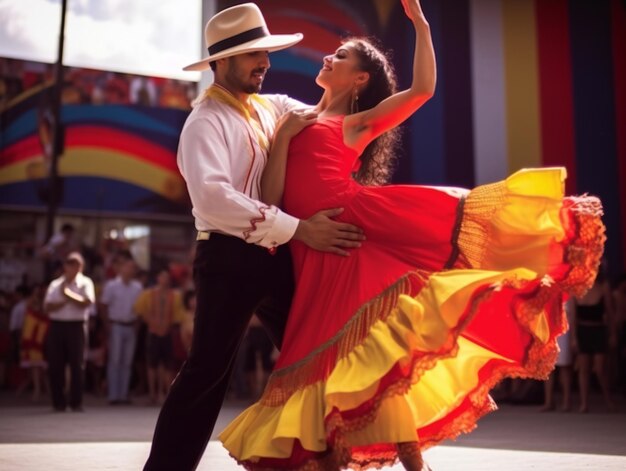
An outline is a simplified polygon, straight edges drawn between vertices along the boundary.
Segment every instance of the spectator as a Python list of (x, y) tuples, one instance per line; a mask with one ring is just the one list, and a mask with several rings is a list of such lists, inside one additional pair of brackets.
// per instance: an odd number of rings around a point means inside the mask
[(618, 332), (617, 361), (618, 381), (618, 387), (622, 394), (626, 394), (626, 274), (622, 274), (618, 279), (613, 293), (615, 302), (616, 312), (616, 332)]
[(91, 279), (83, 274), (84, 260), (81, 254), (77, 252), (71, 252), (66, 258), (63, 265), (63, 274), (51, 282), (48, 288), (45, 299), (45, 308), (51, 320), (48, 341), (48, 347), (49, 377), (53, 408), (59, 412), (65, 411), (68, 400), (64, 392), (65, 376), (65, 366), (69, 365), (70, 375), (69, 405), (74, 412), (83, 412), (83, 373), (85, 354), (86, 329), (90, 311), (95, 299), (94, 285)]
[(577, 354), (577, 362), (580, 397), (580, 404), (579, 411), (584, 413), (588, 411), (590, 379), (592, 369), (596, 376), (602, 392), (606, 406), (612, 412), (615, 408), (610, 396), (609, 381), (607, 367), (607, 356), (609, 345), (615, 342), (613, 324), (614, 314), (613, 301), (608, 281), (601, 267), (591, 289), (580, 299), (576, 301), (572, 335), (574, 350)]
[(92, 392), (97, 396), (103, 395), (105, 382), (104, 377), (107, 356), (106, 337), (104, 322), (101, 316), (90, 316), (88, 326), (88, 348), (86, 360), (86, 377)]
[(11, 310), (9, 324), (9, 328), (11, 335), (12, 344), (11, 355), (11, 362), (18, 365), (20, 358), (20, 348), (22, 336), (22, 331), (26, 314), (28, 302), (32, 291), (28, 286), (20, 285), (15, 292), (15, 297), (16, 301)]
[(35, 403), (40, 399), (41, 394), (46, 388), (46, 384), (44, 374), (47, 364), (44, 358), (44, 353), (45, 343), (49, 327), (49, 320), (45, 313), (43, 303), (46, 288), (42, 285), (38, 285), (31, 292), (26, 301), (26, 306), (24, 322), (21, 338), (20, 363), (21, 367), (30, 370), (29, 381), (33, 389), (32, 399)]
[(158, 273), (156, 286), (143, 291), (135, 304), (135, 312), (147, 324), (146, 353), (148, 387), (151, 404), (160, 404), (168, 391), (173, 378), (173, 346), (172, 342), (173, 326), (180, 323), (183, 318), (183, 311), (182, 300), (179, 292), (171, 287), (171, 278), (168, 270), (163, 269)]
[(118, 276), (105, 285), (101, 299), (101, 308), (102, 316), (105, 322), (108, 341), (108, 357), (107, 374), (108, 396), (109, 404), (113, 405), (131, 403), (128, 395), (134, 354), (136, 342), (137, 319), (134, 309), (134, 305), (142, 290), (142, 286), (134, 277), (136, 273), (136, 265), (132, 259), (127, 259), (121, 263)]
[(0, 387), (4, 386), (7, 382), (7, 370), (10, 365), (11, 355), (11, 336), (9, 327), (10, 307), (8, 294), (0, 288)]
[(48, 242), (41, 248), (41, 255), (48, 263), (48, 273), (55, 273), (63, 263), (69, 253), (78, 251), (80, 246), (75, 236), (76, 231), (74, 226), (70, 223), (66, 223), (61, 226), (60, 232), (52, 236)]

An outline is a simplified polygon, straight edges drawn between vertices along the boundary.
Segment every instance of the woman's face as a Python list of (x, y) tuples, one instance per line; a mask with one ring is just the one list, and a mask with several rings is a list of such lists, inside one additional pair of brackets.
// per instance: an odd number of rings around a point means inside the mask
[(323, 65), (316, 79), (316, 83), (324, 89), (329, 88), (340, 90), (346, 88), (351, 90), (354, 86), (358, 76), (364, 74), (360, 69), (360, 65), (352, 43), (348, 42), (339, 47), (334, 54), (325, 56), (323, 60)]

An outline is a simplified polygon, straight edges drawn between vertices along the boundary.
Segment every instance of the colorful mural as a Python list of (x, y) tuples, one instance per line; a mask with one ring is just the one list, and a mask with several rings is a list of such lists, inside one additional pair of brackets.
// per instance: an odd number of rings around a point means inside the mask
[[(64, 148), (58, 163), (61, 186), (60, 209), (91, 215), (131, 214), (146, 217), (189, 217), (189, 203), (184, 182), (177, 169), (176, 152), (179, 134), (190, 107), (186, 91), (173, 95), (169, 81), (78, 69), (73, 69), (67, 72), (68, 83), (64, 90), (61, 117), (64, 129)], [(49, 84), (44, 74), (27, 87), (13, 86), (14, 95), (7, 100), (1, 112), (0, 165), (0, 207), (15, 209), (45, 209), (49, 198), (50, 138)], [(145, 88), (133, 92), (136, 78)], [(20, 66), (22, 81), (30, 81), (29, 76)], [(96, 90), (101, 81), (101, 94)], [(165, 107), (174, 103), (180, 106)]]

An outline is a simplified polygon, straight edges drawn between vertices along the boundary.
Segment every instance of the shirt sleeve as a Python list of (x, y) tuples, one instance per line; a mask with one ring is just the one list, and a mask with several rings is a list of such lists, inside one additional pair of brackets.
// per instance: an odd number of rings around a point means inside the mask
[(269, 206), (247, 196), (233, 187), (231, 161), (239, 156), (230, 156), (231, 152), (226, 141), (225, 132), (216, 120), (208, 117), (193, 119), (182, 131), (179, 147), (179, 164), (181, 172), (185, 178), (192, 203), (194, 216), (208, 222), (213, 227), (227, 234), (242, 238), (247, 242), (270, 248), (286, 243), (292, 238), (296, 230), (299, 220), (283, 212), (274, 206)]
[(61, 280), (58, 279), (53, 281), (49, 284), (44, 301), (44, 304), (49, 303), (59, 303), (64, 301), (64, 298), (61, 292), (60, 288), (61, 284)]
[(23, 325), (26, 312), (26, 303), (22, 302), (18, 302), (12, 309), (10, 314), (9, 329), (11, 331), (21, 330)]
[(92, 304), (95, 303), (95, 287), (93, 282), (90, 278), (86, 277), (85, 281), (84, 294), (86, 298), (90, 300)]
[(134, 304), (134, 311), (138, 317), (145, 318), (147, 307), (148, 291), (142, 291), (138, 297)]
[(302, 109), (313, 108), (313, 106), (300, 101), (283, 94), (267, 94), (269, 95), (262, 95), (267, 99), (273, 104), (276, 109), (278, 117), (282, 116), (285, 113), (294, 109)]
[(185, 312), (184, 306), (182, 301), (182, 297), (181, 293), (177, 291), (174, 295), (173, 305), (174, 309), (173, 316), (173, 324), (182, 324), (184, 320)]
[(110, 281), (105, 284), (100, 297), (100, 303), (107, 305), (111, 302), (111, 293), (112, 289), (111, 285), (111, 281)]

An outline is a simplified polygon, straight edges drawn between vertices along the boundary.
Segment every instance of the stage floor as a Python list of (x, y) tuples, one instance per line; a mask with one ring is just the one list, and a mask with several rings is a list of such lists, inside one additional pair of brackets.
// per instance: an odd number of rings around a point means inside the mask
[[(482, 419), (476, 431), (453, 442), (427, 451), (425, 456), (434, 471), (484, 471), (549, 470), (553, 471), (604, 470), (626, 470), (626, 413), (608, 414), (599, 402), (588, 414), (554, 412), (540, 413), (537, 406), (519, 406), (503, 405), (500, 410)], [(109, 406), (100, 398), (87, 398), (85, 413), (53, 413), (46, 404), (33, 406), (25, 400), (15, 401), (4, 393), (0, 395), (0, 471), (78, 470), (102, 471), (107, 470), (140, 470), (145, 462), (159, 408), (145, 406), (139, 400), (132, 406)], [(202, 471), (234, 471), (243, 469), (230, 459), (218, 441), (211, 441), (198, 469)], [(242, 405), (230, 403), (223, 408), (216, 430), (220, 429), (242, 410)], [(398, 465), (385, 470), (401, 471), (402, 467)], [(623, 403), (620, 411), (626, 410)]]

